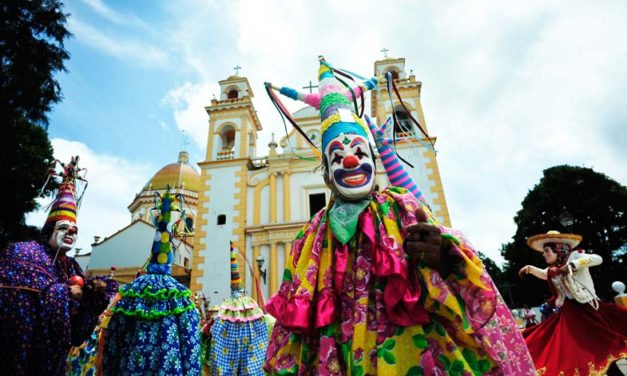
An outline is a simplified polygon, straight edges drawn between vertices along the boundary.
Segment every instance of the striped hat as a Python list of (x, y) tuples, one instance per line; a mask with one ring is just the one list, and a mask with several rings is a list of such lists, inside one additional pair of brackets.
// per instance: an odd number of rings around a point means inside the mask
[(237, 260), (236, 258), (238, 252), (234, 245), (232, 241), (230, 241), (230, 256), (231, 278), (231, 286), (232, 294), (239, 294), (242, 289), (242, 281)]
[(75, 223), (77, 223), (77, 203), (75, 182), (77, 174), (79, 170), (78, 165), (79, 158), (78, 156), (72, 157), (70, 163), (64, 166), (64, 171), (59, 175), (62, 176), (62, 181), (55, 200), (52, 202), (50, 210), (44, 225), (53, 224), (58, 221), (65, 220)]
[(358, 134), (368, 139), (368, 130), (363, 120), (359, 118), (354, 109), (353, 105), (345, 93), (347, 89), (343, 89), (335, 77), (332, 66), (321, 56), (319, 58), (320, 65), (318, 74), (319, 82), (319, 92), (321, 99), (320, 106), (320, 110), (322, 141), (322, 149), (323, 153), (330, 141), (342, 133), (347, 134)]

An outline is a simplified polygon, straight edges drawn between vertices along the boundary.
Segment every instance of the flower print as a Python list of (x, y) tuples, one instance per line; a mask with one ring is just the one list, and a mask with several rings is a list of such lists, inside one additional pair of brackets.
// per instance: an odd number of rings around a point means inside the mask
[(328, 288), (332, 288), (333, 286), (333, 276), (330, 268), (326, 270), (324, 274), (324, 286)]
[(428, 346), (429, 351), (433, 357), (437, 359), (438, 357), (444, 353), (444, 351), (436, 340), (432, 338), (427, 338)]
[(346, 320), (341, 323), (340, 328), (342, 336), (341, 337), (341, 341), (343, 342), (347, 342), (353, 335), (353, 330), (354, 328), (352, 323), (351, 320)]
[(448, 287), (442, 278), (440, 274), (432, 270), (429, 274), (430, 274), (429, 279), (432, 285), (436, 288), (440, 290), (438, 294), (435, 299), (441, 303), (444, 303), (448, 295)]
[(354, 307), (353, 312), (353, 325), (355, 325), (366, 322), (367, 308), (365, 304), (356, 303)]
[(458, 348), (456, 344), (452, 342), (447, 342), (446, 345), (446, 351), (449, 352), (454, 352)]
[(363, 348), (360, 347), (355, 350), (353, 354), (353, 359), (354, 359), (356, 363), (360, 363), (362, 361), (363, 357), (363, 352), (364, 352)]
[(367, 307), (367, 320), (366, 322), (368, 331), (376, 331), (377, 325), (377, 312), (374, 304), (369, 304)]
[(307, 280), (310, 285), (315, 287), (316, 285), (316, 279), (318, 272), (318, 268), (314, 265), (310, 265), (307, 270), (305, 275)]
[(377, 369), (377, 359), (378, 361), (377, 354), (377, 350), (378, 349), (374, 348), (369, 351), (368, 356), (371, 364), (373, 368)]
[(364, 294), (367, 294), (368, 282), (370, 278), (370, 268), (371, 264), (362, 256), (358, 256), (357, 259), (355, 271), (355, 289), (358, 296), (364, 296)]
[(337, 355), (337, 352), (335, 340), (331, 337), (325, 336), (320, 337), (320, 349), (319, 353), (320, 361), (319, 374), (322, 376), (330, 375), (328, 376), (336, 375), (340, 375), (341, 369)]
[(420, 361), (420, 365), (423, 369), (425, 371), (425, 375), (433, 375), (436, 367), (436, 365), (433, 357), (431, 351), (427, 350), (421, 354)]
[(289, 354), (282, 354), (277, 358), (275, 367), (274, 371), (280, 371), (293, 368), (296, 364), (296, 361), (294, 355), (287, 353)]

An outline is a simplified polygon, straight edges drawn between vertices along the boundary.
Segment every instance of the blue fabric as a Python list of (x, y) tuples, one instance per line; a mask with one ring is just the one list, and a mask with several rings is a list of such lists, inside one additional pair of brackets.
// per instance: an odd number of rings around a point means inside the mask
[(298, 92), (294, 89), (287, 87), (282, 87), (279, 92), (283, 95), (284, 95), (292, 99), (297, 100), (298, 98)]
[(377, 82), (376, 78), (372, 78), (364, 82), (365, 87), (369, 90), (371, 90), (377, 87)]
[(211, 344), (209, 357), (211, 366), (211, 371), (213, 375), (264, 375), (262, 368), (265, 358), (268, 341), (268, 331), (266, 321), (262, 319), (246, 322), (231, 322), (226, 320), (218, 319), (211, 329)]
[[(112, 309), (114, 313), (106, 330), (103, 357), (103, 370), (105, 375), (200, 375), (201, 370), (200, 357), (199, 313), (194, 309), (188, 309), (176, 314), (168, 313), (177, 308), (193, 307), (193, 303), (189, 297), (179, 295), (189, 290), (170, 276), (148, 274), (138, 278), (121, 289), (122, 297)], [(151, 296), (148, 292), (155, 293), (162, 289), (166, 291), (165, 295)], [(136, 293), (143, 294), (143, 297), (132, 297)], [(153, 319), (145, 319), (150, 313)], [(162, 315), (153, 315), (160, 311)]]
[[(136, 279), (130, 284), (123, 286), (120, 290), (123, 297), (111, 310), (115, 312), (126, 312), (127, 316), (131, 312), (136, 313), (133, 315), (145, 318), (156, 315), (160, 317), (166, 316), (169, 313), (175, 313), (174, 311), (182, 311), (193, 307), (193, 303), (189, 297), (181, 296), (175, 296), (189, 291), (186, 287), (181, 284), (172, 277), (168, 275), (164, 275), (146, 274)], [(131, 294), (144, 294), (153, 293), (166, 288), (167, 295), (157, 298), (138, 298), (127, 295)]]
[(193, 310), (179, 315), (171, 315), (156, 321), (142, 320), (135, 317), (117, 314), (112, 317), (105, 335), (105, 345), (103, 355), (103, 370), (105, 375), (200, 375), (201, 371), (200, 356), (200, 334), (198, 326), (199, 322), (197, 312)]

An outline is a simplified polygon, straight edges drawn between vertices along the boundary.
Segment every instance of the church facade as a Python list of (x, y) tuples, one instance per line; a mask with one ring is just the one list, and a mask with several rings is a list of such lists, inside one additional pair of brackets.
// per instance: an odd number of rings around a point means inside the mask
[[(205, 108), (209, 116), (206, 159), (199, 163), (201, 171), (194, 241), (190, 290), (202, 293), (214, 303), (218, 303), (230, 293), (229, 280), (229, 241), (233, 241), (242, 254), (243, 275), (247, 292), (258, 299), (255, 279), (260, 281), (259, 289), (266, 298), (277, 291), (293, 240), (312, 215), (328, 203), (331, 194), (323, 180), (320, 163), (294, 129), (277, 143), (272, 139), (267, 156), (256, 156), (258, 133), (264, 131), (252, 103), (254, 96), (247, 78), (235, 75), (219, 82), (221, 92), (219, 99), (215, 99)], [(409, 138), (396, 144), (397, 150), (415, 166), (406, 168), (424, 194), (437, 218), (445, 225), (450, 226), (448, 210), (435, 153), (416, 139)], [(405, 58), (387, 58), (374, 62), (374, 76), (392, 72), (404, 103), (425, 129), (426, 124), (420, 100), (421, 82), (405, 71)], [(402, 127), (396, 133), (402, 135), (407, 129), (402, 128), (406, 119), (399, 110), (399, 103), (390, 104), (385, 86), (371, 92), (371, 118), (381, 125), (396, 110)], [(295, 120), (314, 142), (320, 141), (320, 121), (318, 112), (311, 107), (305, 107), (294, 114)], [(378, 165), (376, 180), (381, 189), (390, 184), (382, 167)], [(261, 279), (256, 260), (263, 260)]]

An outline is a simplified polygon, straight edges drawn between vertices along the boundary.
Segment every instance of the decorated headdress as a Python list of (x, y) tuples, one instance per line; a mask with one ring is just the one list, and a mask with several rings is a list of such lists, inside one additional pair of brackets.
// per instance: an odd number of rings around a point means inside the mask
[(232, 240), (230, 243), (230, 257), (231, 279), (230, 285), (231, 287), (232, 295), (236, 296), (242, 292), (242, 281), (237, 260), (237, 250), (234, 246)]
[(571, 250), (579, 244), (582, 240), (582, 236), (577, 234), (563, 234), (555, 230), (551, 230), (545, 234), (541, 234), (535, 235), (530, 237), (527, 241), (528, 246), (534, 250), (539, 252), (543, 252), (544, 244), (551, 243), (566, 244), (569, 248)]
[(322, 57), (320, 57), (319, 77), (319, 92), (321, 97), (320, 106), (320, 110), (322, 141), (322, 150), (324, 151), (329, 141), (341, 134), (357, 134), (367, 138), (369, 131), (362, 119), (355, 113), (354, 107), (335, 77), (332, 66)]
[[(155, 195), (155, 208), (158, 212), (155, 222), (157, 228), (155, 234), (151, 251), (151, 256), (148, 264), (147, 271), (150, 274), (170, 274), (173, 260), (172, 243), (172, 233), (169, 224), (171, 220), (172, 211), (179, 211), (178, 207), (174, 203), (175, 196), (170, 193), (169, 186), (165, 193), (161, 196), (157, 193)], [(157, 202), (160, 196), (161, 202)]]
[(79, 156), (71, 157), (71, 161), (66, 165), (57, 161), (63, 168), (63, 172), (56, 174), (53, 169), (50, 175), (57, 175), (62, 177), (62, 182), (58, 190), (55, 200), (51, 203), (49, 213), (43, 226), (54, 224), (56, 221), (65, 220), (75, 223), (77, 222), (77, 214), (78, 202), (80, 202), (80, 197), (77, 197), (76, 184), (76, 179), (85, 180), (77, 174), (85, 169), (79, 169), (78, 164)]
[(282, 94), (295, 100), (305, 102), (320, 111), (322, 142), (322, 151), (326, 147), (329, 141), (341, 133), (350, 134), (358, 134), (367, 138), (369, 130), (358, 114), (357, 98), (361, 96), (362, 102), (361, 108), (363, 113), (363, 92), (377, 87), (377, 80), (372, 78), (352, 88), (336, 76), (336, 73), (351, 78), (348, 74), (332, 67), (321, 55), (319, 61), (318, 79), (319, 79), (318, 93), (305, 94), (288, 87), (276, 87), (266, 82), (266, 89), (271, 99), (279, 111), (294, 127), (309, 144), (317, 157), (321, 159), (322, 153), (298, 125), (280, 100), (271, 89), (277, 90)]

